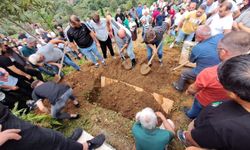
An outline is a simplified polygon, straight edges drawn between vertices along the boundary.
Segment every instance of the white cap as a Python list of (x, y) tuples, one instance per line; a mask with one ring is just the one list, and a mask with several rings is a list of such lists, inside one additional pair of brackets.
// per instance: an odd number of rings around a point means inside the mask
[(40, 58), (39, 54), (34, 54), (30, 55), (28, 59), (31, 64), (36, 65), (38, 62)]

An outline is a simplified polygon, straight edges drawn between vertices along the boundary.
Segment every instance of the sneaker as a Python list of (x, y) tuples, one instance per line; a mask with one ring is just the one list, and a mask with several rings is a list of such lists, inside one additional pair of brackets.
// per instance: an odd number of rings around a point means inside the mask
[(36, 107), (36, 101), (32, 100), (28, 100), (27, 102), (26, 100), (26, 105), (28, 106), (30, 110), (34, 110)]
[(104, 59), (102, 62), (102, 63), (105, 67), (107, 65)]
[(95, 149), (99, 147), (104, 143), (105, 139), (105, 135), (103, 134), (101, 134), (97, 136), (92, 139), (87, 141), (89, 148), (87, 149), (91, 150)]
[(183, 130), (178, 130), (177, 132), (177, 136), (180, 141), (186, 146), (188, 146), (188, 144), (185, 137), (184, 132)]
[(174, 42), (170, 44), (169, 48), (173, 48), (174, 46)]
[(70, 139), (74, 141), (76, 141), (81, 137), (83, 130), (80, 128), (78, 128), (74, 130), (72, 134), (69, 138)]
[(163, 63), (162, 59), (159, 59), (160, 67), (164, 66), (163, 65)]
[(99, 63), (96, 63), (95, 66), (95, 68), (99, 68)]
[[(80, 115), (78, 114), (70, 114), (70, 116), (70, 120), (73, 120), (81, 118), (80, 117)], [(75, 115), (73, 116), (71, 116), (71, 115)]]

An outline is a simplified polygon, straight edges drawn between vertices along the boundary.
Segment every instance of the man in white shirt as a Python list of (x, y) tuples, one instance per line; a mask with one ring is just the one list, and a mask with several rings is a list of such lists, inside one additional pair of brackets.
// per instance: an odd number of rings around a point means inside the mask
[(217, 13), (220, 7), (220, 5), (221, 5), (226, 2), (230, 2), (232, 5), (231, 9), (230, 10), (234, 19), (240, 16), (240, 11), (238, 6), (236, 2), (232, 0), (224, 0), (226, 1), (220, 0), (216, 0), (218, 1), (214, 2), (217, 6), (217, 10), (215, 10), (213, 14)]
[(215, 0), (205, 0), (207, 1), (202, 4), (206, 6), (205, 14), (206, 13), (208, 19), (214, 12), (215, 12), (218, 6), (219, 5), (215, 2), (213, 1)]
[(232, 5), (230, 2), (224, 2), (224, 3), (220, 5), (219, 12), (213, 16), (208, 19), (206, 23), (211, 28), (211, 32), (212, 36), (223, 33), (225, 34), (231, 32), (233, 23), (233, 19), (231, 11)]
[(146, 4), (145, 4), (142, 10), (142, 15), (146, 14), (145, 13), (146, 11), (149, 15), (150, 12), (149, 9)]

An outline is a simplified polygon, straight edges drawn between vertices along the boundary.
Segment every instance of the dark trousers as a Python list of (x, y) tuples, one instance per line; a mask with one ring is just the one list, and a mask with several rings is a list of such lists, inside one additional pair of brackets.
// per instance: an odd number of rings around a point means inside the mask
[(20, 88), (14, 91), (25, 96), (29, 98), (30, 100), (31, 98), (32, 91), (31, 84), (26, 82), (26, 81), (19, 79), (18, 78), (17, 86)]
[(21, 129), (21, 133), (19, 134), (23, 137), (21, 139), (17, 141), (13, 140), (10, 140), (3, 144), (0, 148), (2, 150), (55, 150), (82, 150), (83, 148), (82, 144), (79, 143), (70, 139), (65, 138), (64, 135), (59, 132), (55, 131), (51, 129), (43, 128), (32, 124), (28, 122), (24, 121), (9, 113), (9, 115), (4, 116), (0, 118), (0, 124), (2, 124), (2, 129), (3, 131), (7, 129)]
[(109, 36), (108, 35), (108, 39), (105, 41), (100, 41), (99, 39), (99, 41), (102, 51), (104, 59), (108, 58), (107, 57), (107, 46), (110, 52), (111, 56), (114, 56), (114, 50), (113, 52), (112, 42)]
[(28, 109), (27, 105), (26, 104), (26, 100), (30, 99), (27, 97), (26, 96), (26, 95), (21, 94), (14, 91), (3, 91), (4, 95), (5, 93), (5, 98), (1, 101), (4, 105), (8, 106), (9, 109), (13, 109), (16, 102), (17, 103), (18, 101), (18, 105), (17, 109), (19, 110), (20, 109), (24, 109), (22, 108)]
[(42, 73), (41, 75), (40, 71), (34, 69), (26, 68), (25, 67), (25, 72), (30, 75), (35, 77), (39, 80), (44, 81), (43, 78)]
[(189, 69), (185, 69), (181, 74), (181, 76), (177, 82), (177, 86), (180, 91), (181, 91), (183, 90), (185, 85), (188, 80), (195, 80), (197, 75), (193, 72), (193, 69), (187, 68)]

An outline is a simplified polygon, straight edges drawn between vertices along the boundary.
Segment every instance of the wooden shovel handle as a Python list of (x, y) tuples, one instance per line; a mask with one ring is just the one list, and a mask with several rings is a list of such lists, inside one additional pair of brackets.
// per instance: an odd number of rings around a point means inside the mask
[(181, 64), (173, 69), (172, 70), (174, 71), (184, 66), (189, 63), (189, 61), (185, 61), (185, 62)]
[[(148, 65), (150, 65), (153, 59), (156, 54), (157, 53), (153, 53), (153, 54), (150, 59), (148, 63)], [(158, 52), (158, 50), (162, 44), (163, 42), (163, 38), (162, 40), (159, 45), (158, 44), (157, 50)]]

